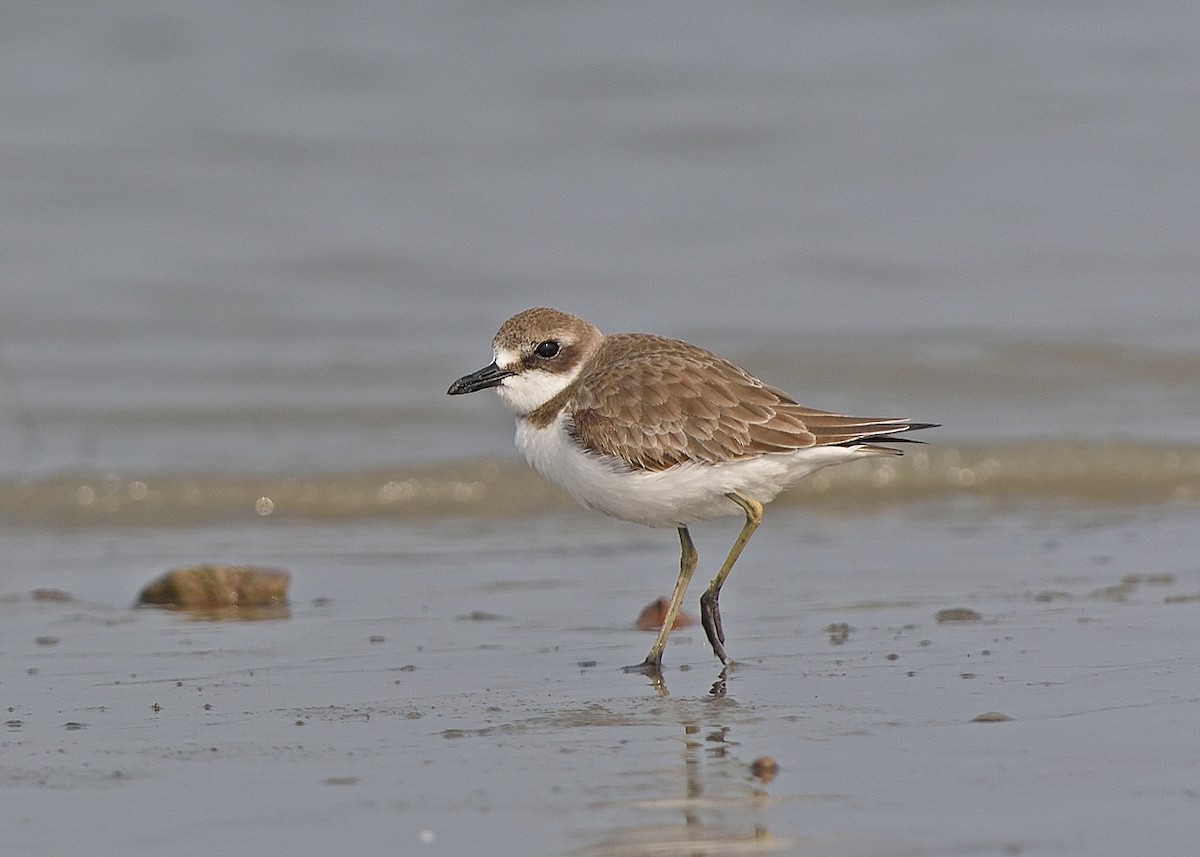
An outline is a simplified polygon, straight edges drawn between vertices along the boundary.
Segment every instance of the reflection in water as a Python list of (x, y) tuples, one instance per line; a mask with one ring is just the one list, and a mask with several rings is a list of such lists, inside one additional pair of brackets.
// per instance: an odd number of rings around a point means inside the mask
[(723, 669), (708, 698), (684, 700), (669, 698), (661, 674), (651, 679), (668, 709), (663, 713), (676, 721), (683, 732), (678, 764), (663, 771), (662, 782), (671, 784), (666, 794), (610, 806), (663, 817), (658, 823), (616, 827), (600, 834), (594, 844), (569, 852), (569, 857), (630, 857), (652, 853), (656, 855), (686, 855), (690, 857), (724, 857), (773, 853), (795, 843), (769, 835), (766, 814), (771, 800), (766, 788), (778, 768), (766, 756), (753, 760), (742, 758), (729, 715), (736, 713), (736, 703), (726, 697), (726, 675)]
[[(649, 686), (654, 689), (658, 696), (666, 698), (670, 695), (661, 668), (650, 670), (643, 670), (641, 665), (634, 667), (625, 667), (626, 672), (640, 671), (647, 677)], [(709, 694), (716, 698), (723, 698), (726, 694), (727, 667), (723, 667), (717, 679), (710, 688)]]

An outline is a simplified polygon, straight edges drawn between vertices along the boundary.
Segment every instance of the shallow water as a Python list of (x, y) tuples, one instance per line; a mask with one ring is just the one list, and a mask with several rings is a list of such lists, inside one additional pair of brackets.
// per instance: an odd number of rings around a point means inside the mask
[[(1194, 757), (1200, 663), (1194, 655), (1200, 408), (1200, 178), (1193, 154), (1200, 126), (1195, 8), (1170, 2), (1090, 7), (1050, 3), (744, 7), (324, 3), (82, 2), (66, 15), (42, 3), (0, 11), (0, 307), (0, 703), (0, 822), (6, 854), (420, 853), (557, 854), (1192, 854), (1199, 778)], [(639, 609), (670, 590), (678, 561), (676, 537), (576, 511), (517, 460), (510, 419), (491, 395), (447, 398), (449, 382), (489, 361), (489, 338), (511, 312), (543, 303), (580, 313), (608, 331), (645, 330), (685, 338), (729, 356), (813, 407), (942, 423), (902, 459), (823, 471), (772, 505), (723, 595), (731, 667), (723, 678), (696, 629), (677, 631), (667, 648), (665, 689), (618, 669), (641, 659), (652, 637), (631, 628)], [(293, 573), (291, 619), (208, 623), (130, 606), (141, 587), (171, 566), (218, 561), (282, 566)], [(730, 545), (737, 521), (695, 528), (704, 576)], [(750, 774), (762, 755), (781, 765), (771, 783)], [(978, 611), (978, 622), (937, 622), (952, 607)], [(35, 600), (49, 586), (69, 600)]]
[(681, 18), (669, 10), (486, 8), (454, 2), (427, 9), (363, 2), (288, 6), (145, 1), (75, 4), (70, 18), (36, 6), (5, 9), (0, 45), (4, 211), (0, 211), (0, 420), (0, 473), (219, 471), (301, 474), (512, 455), (507, 419), (493, 403), (447, 399), (448, 383), (488, 361), (490, 336), (510, 313), (546, 303), (586, 316), (606, 331), (645, 330), (685, 338), (729, 356), (814, 407), (942, 422), (944, 443), (1025, 439), (1193, 442), (1200, 415), (1200, 308), (1194, 281), (1200, 265), (1200, 184), (1192, 154), (1197, 133), (1195, 9), (1184, 3), (1097, 7), (1082, 17), (1069, 3), (841, 8), (813, 3), (749, 11), (714, 6)]

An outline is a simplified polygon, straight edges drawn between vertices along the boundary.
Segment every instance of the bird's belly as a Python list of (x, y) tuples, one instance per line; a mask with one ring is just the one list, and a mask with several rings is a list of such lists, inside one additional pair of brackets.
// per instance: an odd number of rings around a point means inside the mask
[(518, 448), (533, 468), (583, 505), (621, 519), (656, 527), (676, 527), (716, 517), (743, 514), (742, 509), (725, 495), (735, 491), (765, 504), (775, 498), (782, 490), (821, 467), (858, 457), (852, 449), (824, 447), (767, 455), (716, 464), (686, 463), (661, 471), (631, 470), (615, 458), (585, 452), (564, 430), (560, 421), (543, 428), (534, 428), (519, 420), (516, 439)]

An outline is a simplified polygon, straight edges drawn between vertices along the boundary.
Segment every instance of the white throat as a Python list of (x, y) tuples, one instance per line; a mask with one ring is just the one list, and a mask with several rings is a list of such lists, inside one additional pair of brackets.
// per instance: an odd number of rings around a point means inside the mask
[(504, 378), (496, 390), (504, 405), (517, 417), (525, 416), (545, 404), (569, 386), (578, 376), (582, 368), (582, 363), (565, 372), (553, 372), (542, 369), (523, 368), (518, 353), (504, 349), (495, 352), (495, 363), (501, 367), (515, 370), (516, 374)]

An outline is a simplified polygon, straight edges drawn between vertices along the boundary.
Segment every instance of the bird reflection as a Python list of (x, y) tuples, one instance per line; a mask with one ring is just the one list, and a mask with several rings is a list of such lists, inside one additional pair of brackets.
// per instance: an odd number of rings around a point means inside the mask
[(676, 785), (660, 796), (606, 805), (601, 808), (633, 810), (638, 815), (651, 814), (660, 819), (657, 823), (620, 825), (603, 832), (593, 844), (569, 852), (569, 857), (631, 857), (648, 853), (692, 857), (726, 857), (730, 854), (768, 854), (793, 844), (770, 836), (766, 816), (770, 801), (767, 786), (777, 768), (771, 767), (771, 776), (763, 776), (762, 759), (746, 759), (736, 738), (738, 709), (727, 693), (728, 669), (722, 669), (707, 696), (688, 699), (670, 698), (661, 675), (651, 677), (650, 684), (663, 700), (663, 718), (677, 722), (682, 731), (678, 761), (665, 767), (657, 779)]

